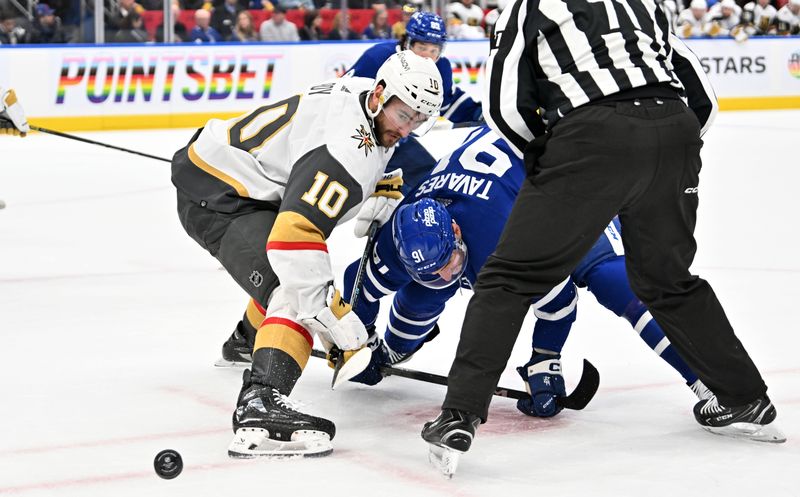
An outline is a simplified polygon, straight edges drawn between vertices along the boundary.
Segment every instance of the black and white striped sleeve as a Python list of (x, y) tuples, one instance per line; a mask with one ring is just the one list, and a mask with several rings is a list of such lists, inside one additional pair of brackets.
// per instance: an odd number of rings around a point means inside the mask
[(535, 37), (532, 42), (527, 40), (525, 30), (529, 0), (517, 0), (504, 10), (496, 24), (490, 47), (490, 53), (486, 63), (486, 74), (488, 82), (485, 88), (483, 100), (483, 114), (490, 127), (506, 140), (521, 158), (526, 145), (535, 138), (545, 133), (546, 128), (537, 110), (540, 106), (537, 96), (534, 69), (536, 54), (528, 52), (536, 50)]
[(697, 57), (675, 33), (670, 33), (669, 42), (672, 48), (671, 62), (675, 73), (683, 85), (685, 89), (689, 106), (696, 115), (701, 125), (701, 136), (709, 129), (715, 118), (718, 111), (718, 104), (716, 96), (708, 78)]

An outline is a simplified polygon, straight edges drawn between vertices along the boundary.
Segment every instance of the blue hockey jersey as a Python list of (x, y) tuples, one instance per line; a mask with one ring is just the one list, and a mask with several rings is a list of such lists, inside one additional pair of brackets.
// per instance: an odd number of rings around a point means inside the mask
[[(433, 198), (445, 204), (453, 219), (459, 224), (468, 252), (467, 266), (462, 277), (460, 286), (471, 288), (488, 256), (493, 252), (525, 175), (524, 165), (503, 140), (486, 126), (482, 126), (471, 133), (460, 147), (439, 161), (429, 175), (403, 202), (410, 203), (424, 197)], [(448, 299), (458, 291), (459, 285), (455, 284), (440, 290), (430, 289), (414, 282), (406, 271), (395, 250), (390, 220), (376, 233), (376, 245), (366, 271), (362, 293), (364, 298), (359, 301), (355, 311), (366, 325), (374, 324), (379, 308), (378, 299), (392, 292), (396, 292), (390, 314), (386, 340), (395, 351), (404, 352), (424, 338), (433, 328)], [(354, 262), (345, 272), (345, 296), (351, 292), (358, 264)]]
[[(410, 203), (427, 196), (443, 203), (459, 227), (468, 250), (467, 265), (460, 282), (439, 290), (424, 287), (413, 280), (399, 258), (392, 237), (392, 219), (377, 231), (375, 247), (367, 265), (362, 295), (354, 311), (366, 326), (375, 325), (381, 298), (395, 292), (384, 337), (385, 344), (400, 356), (414, 352), (433, 331), (446, 303), (461, 287), (471, 288), (487, 259), (494, 251), (526, 174), (524, 165), (504, 140), (484, 125), (470, 133), (461, 146), (439, 161), (434, 169), (402, 203)], [(689, 386), (698, 378), (674, 350), (658, 324), (630, 288), (626, 275), (620, 225), (616, 217), (567, 279), (552, 292), (532, 306), (536, 318), (531, 348), (560, 353), (576, 316), (577, 293), (576, 286), (587, 287), (602, 305), (630, 322), (642, 340), (683, 376)], [(345, 272), (345, 296), (352, 291), (359, 261), (354, 261)]]

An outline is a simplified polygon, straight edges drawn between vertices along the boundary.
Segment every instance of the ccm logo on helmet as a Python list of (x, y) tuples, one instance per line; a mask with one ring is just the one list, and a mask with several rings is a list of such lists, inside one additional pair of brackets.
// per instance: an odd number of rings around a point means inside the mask
[(686, 194), (691, 194), (698, 193), (699, 187), (689, 187), (684, 190), (685, 195)]

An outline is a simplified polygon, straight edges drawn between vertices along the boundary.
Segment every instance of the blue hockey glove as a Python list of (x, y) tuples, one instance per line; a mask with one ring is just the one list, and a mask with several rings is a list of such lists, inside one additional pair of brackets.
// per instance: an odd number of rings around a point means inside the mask
[(367, 344), (372, 350), (372, 356), (369, 364), (366, 369), (349, 380), (369, 385), (375, 385), (383, 379), (383, 375), (379, 369), (384, 366), (390, 366), (401, 363), (407, 360), (414, 354), (421, 349), (423, 345), (436, 337), (441, 331), (436, 323), (433, 328), (427, 335), (424, 341), (420, 342), (412, 351), (405, 353), (399, 353), (391, 349), (388, 344), (376, 335), (374, 326), (368, 327), (369, 338)]
[(563, 377), (561, 371), (560, 355), (550, 355), (535, 353), (527, 364), (516, 369), (525, 383), (526, 389), (532, 398), (518, 400), (517, 408), (526, 415), (538, 417), (552, 417), (563, 409), (556, 404), (556, 398), (566, 396), (566, 392)]

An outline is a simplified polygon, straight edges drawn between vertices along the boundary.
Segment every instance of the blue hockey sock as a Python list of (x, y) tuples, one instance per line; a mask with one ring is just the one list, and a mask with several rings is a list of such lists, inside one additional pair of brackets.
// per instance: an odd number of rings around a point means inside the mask
[(535, 307), (534, 313), (537, 319), (534, 328), (532, 344), (533, 349), (550, 351), (557, 354), (561, 352), (577, 314), (577, 295), (576, 288), (571, 279), (554, 298), (543, 305)]
[(618, 315), (627, 319), (645, 343), (658, 355), (682, 376), (689, 386), (697, 380), (697, 376), (679, 355), (666, 337), (663, 331), (642, 302), (635, 295), (631, 289), (626, 273), (624, 257), (620, 256), (600, 262), (586, 274), (586, 281), (588, 288), (602, 305)]

